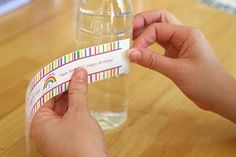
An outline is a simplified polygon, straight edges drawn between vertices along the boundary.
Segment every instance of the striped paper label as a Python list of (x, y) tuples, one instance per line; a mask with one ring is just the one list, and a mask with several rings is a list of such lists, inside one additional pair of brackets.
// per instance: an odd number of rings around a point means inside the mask
[(70, 80), (73, 73), (76, 68), (81, 67), (85, 68), (88, 72), (88, 84), (98, 81), (106, 79), (123, 74), (128, 73), (129, 71), (129, 62), (127, 58), (127, 51), (130, 47), (130, 39), (125, 39), (127, 40), (123, 40), (104, 44), (72, 52), (55, 60), (41, 69), (33, 78), (30, 83), (28, 87), (26, 98), (26, 111), (27, 125), (29, 125), (33, 117), (40, 107), (48, 101), (54, 97), (68, 90)]

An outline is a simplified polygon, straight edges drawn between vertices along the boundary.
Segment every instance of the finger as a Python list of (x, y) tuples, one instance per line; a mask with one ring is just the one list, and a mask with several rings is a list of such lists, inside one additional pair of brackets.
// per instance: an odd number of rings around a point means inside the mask
[(158, 23), (150, 25), (134, 42), (133, 45), (135, 47), (144, 48), (148, 47), (154, 43), (158, 43), (166, 49), (168, 49), (170, 46), (171, 44), (177, 51), (175, 52), (180, 52), (178, 51), (179, 49), (180, 51), (184, 44), (187, 40), (189, 36), (189, 34), (191, 30), (189, 27), (181, 26), (177, 26), (169, 24)]
[(177, 65), (174, 59), (166, 57), (166, 56), (159, 55), (159, 54), (147, 48), (140, 48), (138, 49), (131, 49), (129, 53), (129, 57), (132, 62), (136, 63), (153, 70), (157, 71), (170, 78), (173, 78), (176, 69), (176, 65)]
[(57, 113), (53, 110), (54, 106), (55, 106), (54, 99), (52, 99), (50, 100), (44, 104), (39, 109), (34, 116), (31, 123), (31, 127), (40, 120), (42, 120), (42, 121), (46, 119), (49, 119), (53, 117), (57, 117), (58, 119), (58, 117)]
[(134, 31), (133, 32), (133, 40), (134, 40), (141, 34), (142, 34), (145, 29), (146, 28), (144, 28)]
[(61, 95), (55, 98), (55, 105), (54, 110), (59, 116), (63, 116), (67, 110), (68, 108), (68, 92), (66, 92)]
[(159, 22), (162, 23), (166, 23), (176, 25), (182, 25), (182, 22), (179, 20), (172, 14), (169, 11), (165, 10), (160, 10), (158, 11), (154, 10), (152, 11), (148, 11), (141, 13), (137, 14), (134, 18), (134, 30), (138, 30), (151, 24)]
[(140, 34), (141, 34), (144, 29), (150, 25), (154, 23), (166, 23), (176, 25), (182, 25), (181, 21), (179, 20), (173, 15), (168, 11), (166, 10), (162, 10), (158, 11), (154, 10), (152, 11), (148, 11), (141, 13), (137, 14), (134, 18), (134, 39)]
[(44, 104), (43, 104), (41, 108), (50, 110), (54, 111), (53, 110), (55, 106), (55, 104), (54, 99), (52, 99), (50, 100)]
[(88, 91), (88, 87), (87, 74), (86, 70), (82, 69), (76, 69), (74, 73), (71, 80), (69, 88), (68, 95), (69, 102), (68, 111), (78, 112), (83, 111), (88, 111), (87, 103)]
[(52, 99), (50, 100), (44, 104), (39, 109), (36, 113), (34, 117), (40, 117), (40, 116), (44, 117), (48, 117), (57, 116), (57, 114), (54, 110), (55, 105), (54, 100), (55, 99)]

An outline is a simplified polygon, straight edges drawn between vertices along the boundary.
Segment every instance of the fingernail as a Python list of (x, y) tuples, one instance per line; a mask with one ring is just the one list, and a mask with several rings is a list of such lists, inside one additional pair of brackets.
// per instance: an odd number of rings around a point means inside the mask
[(142, 56), (142, 53), (137, 49), (130, 49), (128, 53), (128, 55), (131, 61), (136, 62), (140, 60)]
[(86, 81), (87, 73), (84, 69), (80, 68), (76, 70), (76, 79), (80, 82), (85, 82)]

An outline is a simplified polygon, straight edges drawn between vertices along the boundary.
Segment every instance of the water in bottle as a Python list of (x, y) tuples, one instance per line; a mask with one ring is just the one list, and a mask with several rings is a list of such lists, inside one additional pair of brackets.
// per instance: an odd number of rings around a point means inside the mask
[[(132, 37), (133, 19), (132, 10), (130, 0), (80, 0), (80, 4), (78, 13), (77, 30), (77, 49), (82, 49), (88, 47), (125, 39), (132, 41)], [(89, 106), (92, 114), (96, 119), (104, 130), (109, 130), (119, 126), (124, 123), (127, 117), (128, 105), (128, 95), (129, 91), (128, 86), (128, 76), (124, 75), (119, 77), (97, 82), (89, 86)]]

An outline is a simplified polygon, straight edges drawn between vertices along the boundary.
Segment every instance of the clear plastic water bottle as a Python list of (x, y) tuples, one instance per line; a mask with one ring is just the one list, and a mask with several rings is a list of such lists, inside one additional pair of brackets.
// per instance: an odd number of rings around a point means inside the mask
[[(80, 0), (80, 4), (78, 13), (77, 30), (77, 49), (82, 49), (88, 47), (125, 39), (130, 39), (130, 43), (132, 41), (132, 37), (133, 19), (132, 9), (130, 0)], [(119, 77), (106, 80), (95, 83), (89, 86), (89, 106), (92, 114), (96, 119), (104, 130), (109, 130), (119, 126), (124, 123), (127, 117), (128, 105), (128, 95), (129, 91), (128, 86), (128, 77), (125, 75)]]

